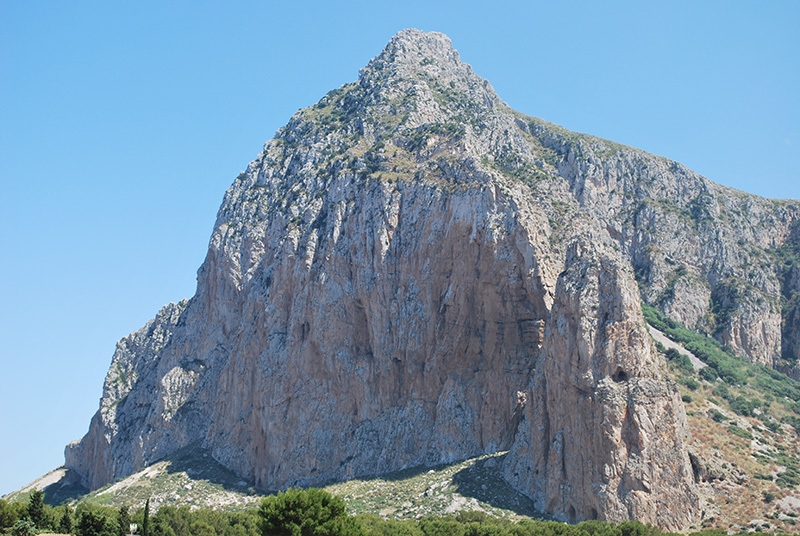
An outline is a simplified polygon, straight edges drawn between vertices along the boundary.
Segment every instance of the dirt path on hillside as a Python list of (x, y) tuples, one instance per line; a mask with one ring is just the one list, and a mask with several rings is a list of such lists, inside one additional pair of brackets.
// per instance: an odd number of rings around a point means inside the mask
[(654, 340), (658, 342), (668, 349), (672, 348), (689, 357), (696, 372), (707, 366), (707, 365), (700, 360), (697, 356), (678, 343), (668, 338), (663, 332), (648, 324), (649, 331)]

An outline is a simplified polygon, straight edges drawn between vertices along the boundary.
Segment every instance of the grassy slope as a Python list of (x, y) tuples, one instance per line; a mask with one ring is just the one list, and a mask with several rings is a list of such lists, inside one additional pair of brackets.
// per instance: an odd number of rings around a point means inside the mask
[[(395, 519), (415, 519), (425, 515), (450, 513), (462, 510), (478, 510), (494, 516), (512, 520), (537, 516), (530, 500), (509, 487), (500, 476), (499, 468), (503, 453), (466, 460), (446, 466), (412, 469), (369, 478), (360, 478), (345, 482), (331, 484), (322, 488), (345, 499), (351, 513), (372, 513)], [(209, 454), (201, 449), (187, 447), (174, 456), (153, 465), (142, 471), (82, 497), (83, 501), (115, 507), (126, 505), (135, 509), (142, 505), (149, 496), (154, 509), (162, 505), (206, 507), (225, 510), (240, 510), (256, 506), (263, 495), (213, 460)]]
[(702, 336), (666, 319), (655, 309), (644, 305), (645, 315), (649, 323), (686, 348), (698, 355), (714, 372), (697, 373), (687, 359), (673, 352), (665, 353), (672, 378), (676, 381), (683, 396), (692, 437), (690, 443), (691, 450), (709, 469), (710, 476), (701, 484), (707, 496), (705, 527), (726, 529), (759, 528), (763, 530), (781, 530), (791, 533), (800, 531), (800, 492), (796, 489), (800, 481), (798, 467), (800, 460), (800, 403), (800, 383), (762, 366), (753, 365), (736, 356), (712, 339)]

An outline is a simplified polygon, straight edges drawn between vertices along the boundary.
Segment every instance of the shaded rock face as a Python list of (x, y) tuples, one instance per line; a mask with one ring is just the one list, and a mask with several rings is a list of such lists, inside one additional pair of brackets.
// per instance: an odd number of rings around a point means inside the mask
[[(717, 186), (675, 162), (589, 136), (579, 135), (509, 109), (458, 55), (444, 35), (408, 30), (397, 35), (358, 77), (295, 115), (226, 191), (193, 298), (164, 308), (150, 324), (120, 341), (113, 358), (100, 406), (85, 438), (66, 447), (67, 464), (95, 489), (198, 441), (221, 463), (260, 488), (278, 489), (449, 461), (511, 448), (509, 479), (548, 510), (566, 519), (635, 517), (674, 527), (698, 514), (685, 470), (683, 408), (663, 376), (644, 330), (639, 299), (655, 304), (675, 319), (711, 332), (755, 361), (771, 364), (780, 352), (794, 306), (782, 307), (781, 296), (794, 282), (771, 261), (790, 240), (799, 209), (790, 202), (769, 201)], [(657, 513), (667, 499), (686, 507), (673, 519)], [(577, 451), (558, 437), (587, 442), (586, 454)], [(554, 460), (558, 451), (571, 453), (561, 466)]]
[(565, 271), (560, 276), (540, 359), (516, 440), (506, 460), (505, 472), (507, 480), (533, 497), (537, 507), (569, 522), (585, 519), (619, 520), (636, 519), (673, 530), (695, 521), (700, 504), (684, 442), (687, 428), (677, 388), (666, 381), (652, 343), (642, 321), (638, 292), (631, 271), (612, 250), (602, 251), (593, 241), (579, 240), (568, 249)]
[[(174, 451), (174, 445), (184, 444), (188, 438), (201, 436), (202, 423), (187, 410), (191, 388), (199, 373), (191, 367), (181, 363), (182, 355), (165, 351), (176, 339), (175, 335), (188, 302), (183, 301), (177, 304), (169, 304), (141, 329), (132, 333), (118, 342), (104, 385), (100, 408), (91, 421), (89, 431), (80, 441), (70, 443), (65, 450), (65, 465), (82, 476), (84, 485), (92, 489), (96, 489), (122, 476), (131, 474)], [(162, 446), (153, 449), (154, 441)]]
[(790, 238), (780, 250), (783, 262), (782, 285), (782, 295), (785, 305), (783, 309), (782, 354), (783, 360), (780, 368), (796, 379), (800, 379), (800, 327), (800, 221), (795, 221)]

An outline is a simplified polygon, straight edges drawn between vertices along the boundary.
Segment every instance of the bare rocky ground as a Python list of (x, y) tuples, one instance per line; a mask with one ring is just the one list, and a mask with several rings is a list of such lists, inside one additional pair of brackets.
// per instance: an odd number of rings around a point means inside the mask
[(697, 371), (707, 366), (701, 359), (678, 343), (671, 340), (662, 332), (651, 326), (649, 328), (651, 335), (656, 342), (668, 349), (675, 349), (686, 355), (690, 358), (693, 368)]

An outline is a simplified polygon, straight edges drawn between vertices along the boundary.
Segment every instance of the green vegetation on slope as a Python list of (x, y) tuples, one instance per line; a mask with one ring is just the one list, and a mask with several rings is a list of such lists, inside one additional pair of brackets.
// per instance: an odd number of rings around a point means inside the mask
[[(681, 344), (688, 350), (700, 358), (713, 372), (704, 373), (704, 379), (714, 381), (714, 373), (728, 386), (742, 386), (749, 385), (763, 394), (779, 398), (789, 411), (800, 414), (800, 383), (777, 371), (761, 365), (751, 363), (736, 355), (713, 339), (688, 329), (682, 325), (669, 319), (657, 309), (646, 304), (642, 304), (643, 312), (648, 323), (664, 333), (671, 339)], [(738, 414), (751, 415), (753, 406), (749, 406), (749, 410), (744, 410), (748, 405), (732, 400), (726, 395), (721, 395), (734, 406), (738, 405), (744, 412)]]
[(696, 477), (709, 495), (710, 501), (703, 527), (742, 530), (746, 527), (759, 530), (794, 530), (799, 520), (795, 505), (800, 477), (800, 383), (774, 370), (751, 363), (736, 355), (713, 339), (692, 331), (669, 319), (656, 309), (643, 303), (644, 316), (649, 324), (709, 365), (696, 371), (689, 357), (674, 348), (668, 349), (655, 343), (667, 361), (669, 371), (681, 390), (691, 432), (690, 447)]

